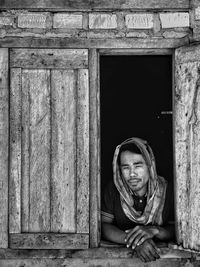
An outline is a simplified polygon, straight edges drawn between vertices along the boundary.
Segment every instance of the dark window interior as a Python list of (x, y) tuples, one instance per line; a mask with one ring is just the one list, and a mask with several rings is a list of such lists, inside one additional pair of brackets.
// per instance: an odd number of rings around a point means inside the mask
[(172, 123), (172, 59), (171, 55), (147, 55), (143, 56), (100, 56), (100, 74), (101, 130), (101, 178), (102, 192), (108, 180), (112, 179), (112, 160), (114, 151), (116, 146), (126, 139), (132, 137), (140, 137), (148, 141), (154, 152), (156, 160), (158, 174), (164, 177), (169, 181), (173, 181), (173, 156)]

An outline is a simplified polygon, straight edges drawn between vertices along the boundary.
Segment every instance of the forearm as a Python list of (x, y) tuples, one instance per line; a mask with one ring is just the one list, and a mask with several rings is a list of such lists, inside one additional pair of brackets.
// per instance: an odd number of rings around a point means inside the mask
[(157, 242), (157, 240), (163, 241), (167, 241), (170, 240), (174, 238), (175, 232), (174, 225), (168, 225), (164, 226), (155, 226), (155, 233), (154, 238)]
[(121, 244), (125, 244), (125, 238), (126, 234), (125, 232), (121, 230), (117, 227), (110, 223), (102, 223), (102, 230), (103, 238), (110, 241)]

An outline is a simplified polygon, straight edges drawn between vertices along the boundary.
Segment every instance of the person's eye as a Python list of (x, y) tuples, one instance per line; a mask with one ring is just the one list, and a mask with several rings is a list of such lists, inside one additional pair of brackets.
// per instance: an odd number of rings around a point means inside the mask
[(144, 166), (141, 164), (138, 165), (136, 165), (136, 168), (140, 168)]
[(127, 166), (123, 166), (122, 169), (125, 170), (129, 170), (129, 167)]

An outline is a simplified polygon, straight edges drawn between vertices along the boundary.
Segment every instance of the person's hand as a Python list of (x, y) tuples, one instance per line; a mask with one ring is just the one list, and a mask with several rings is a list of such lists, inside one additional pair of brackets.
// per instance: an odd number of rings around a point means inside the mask
[(132, 247), (133, 250), (136, 246), (137, 246), (141, 245), (145, 240), (153, 238), (158, 232), (159, 230), (154, 226), (145, 226), (139, 225), (141, 226), (137, 226), (132, 229), (130, 229), (125, 231), (126, 233), (125, 242), (127, 246), (128, 247)]
[(136, 255), (144, 262), (155, 261), (155, 260), (160, 258), (159, 253), (159, 251), (152, 239), (147, 239), (140, 245), (135, 248)]

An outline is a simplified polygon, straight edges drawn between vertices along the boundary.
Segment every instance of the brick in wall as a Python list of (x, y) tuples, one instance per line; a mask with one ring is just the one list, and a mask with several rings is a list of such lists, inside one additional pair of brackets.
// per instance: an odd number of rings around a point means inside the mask
[(54, 15), (53, 20), (53, 28), (83, 28), (83, 16), (80, 14), (62, 14), (58, 13)]
[(167, 28), (184, 27), (189, 27), (189, 13), (185, 12), (177, 12), (175, 13), (160, 13), (161, 27), (163, 28)]
[(89, 14), (89, 28), (92, 29), (112, 29), (117, 28), (117, 16), (114, 14)]
[(46, 28), (47, 26), (47, 14), (43, 13), (28, 13), (26, 14), (19, 14), (18, 19), (18, 27), (23, 28)]
[(14, 22), (12, 17), (2, 16), (0, 16), (0, 27), (3, 26), (12, 26)]
[(153, 14), (127, 14), (125, 18), (125, 23), (127, 27), (127, 28), (134, 29), (149, 29), (153, 28)]

